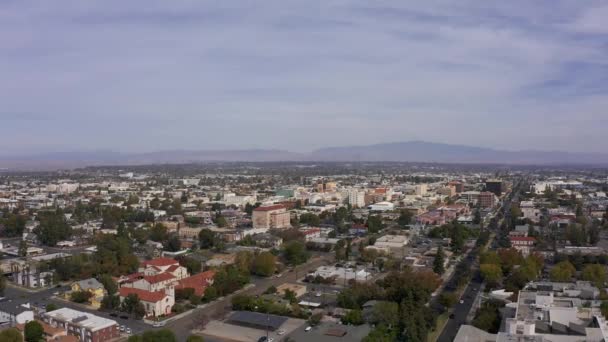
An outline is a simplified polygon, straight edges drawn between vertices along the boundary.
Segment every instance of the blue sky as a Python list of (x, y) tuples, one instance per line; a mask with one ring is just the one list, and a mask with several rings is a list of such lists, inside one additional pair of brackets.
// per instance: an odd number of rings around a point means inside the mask
[(495, 148), (582, 151), (605, 151), (608, 147), (608, 3), (604, 1), (319, 1), (81, 1), (29, 1), (7, 0), (0, 2), (0, 142), (1, 154), (109, 149), (123, 152), (173, 149), (272, 148), (306, 151), (319, 147), (415, 140), (464, 144)]

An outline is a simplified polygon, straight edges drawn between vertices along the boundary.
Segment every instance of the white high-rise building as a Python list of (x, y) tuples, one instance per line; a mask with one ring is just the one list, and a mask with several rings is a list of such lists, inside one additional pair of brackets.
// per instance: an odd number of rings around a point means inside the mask
[(348, 194), (348, 203), (352, 205), (350, 206), (361, 208), (365, 206), (365, 193), (364, 191), (356, 190), (350, 190)]

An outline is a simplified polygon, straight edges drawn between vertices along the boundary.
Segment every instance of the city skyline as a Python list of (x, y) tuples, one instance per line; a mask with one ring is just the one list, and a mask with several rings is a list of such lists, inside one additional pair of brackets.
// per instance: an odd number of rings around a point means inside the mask
[(608, 117), (605, 112), (608, 66), (604, 57), (608, 51), (608, 6), (599, 1), (581, 2), (544, 1), (533, 4), (521, 1), (488, 5), (471, 2), (427, 2), (423, 5), (354, 1), (282, 3), (140, 2), (121, 3), (64, 1), (51, 3), (8, 2), (0, 5), (0, 71), (3, 76), (0, 80), (0, 142), (15, 154), (104, 150), (139, 152), (179, 149), (198, 150), (273, 148), (306, 153), (317, 148), (418, 140), (510, 150), (547, 150), (603, 152), (608, 146), (603, 137)]

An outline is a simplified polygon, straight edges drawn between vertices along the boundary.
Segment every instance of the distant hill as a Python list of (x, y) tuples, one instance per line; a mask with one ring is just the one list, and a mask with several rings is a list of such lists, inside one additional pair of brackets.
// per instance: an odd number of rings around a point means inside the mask
[(509, 164), (530, 165), (580, 164), (591, 165), (608, 165), (608, 154), (600, 153), (574, 153), (554, 151), (508, 151), (477, 147), (416, 141), (358, 146), (332, 147), (319, 149), (308, 153), (297, 153), (284, 150), (262, 149), (238, 150), (178, 150), (143, 153), (120, 153), (108, 151), (51, 153), (25, 156), (0, 156), (0, 170), (40, 170), (67, 169), (88, 166), (117, 165), (171, 164), (219, 161), (234, 162), (238, 161), (251, 162), (302, 161), (380, 161), (413, 162)]
[(336, 147), (320, 149), (312, 152), (310, 156), (313, 160), (324, 161), (400, 161), (423, 162), (454, 163), (489, 163), (512, 164), (537, 164), (541, 165), (554, 164), (608, 164), (608, 154), (594, 153), (574, 153), (554, 151), (535, 151), (531, 150), (519, 151), (509, 151), (461, 145), (456, 145), (416, 141), (358, 146)]

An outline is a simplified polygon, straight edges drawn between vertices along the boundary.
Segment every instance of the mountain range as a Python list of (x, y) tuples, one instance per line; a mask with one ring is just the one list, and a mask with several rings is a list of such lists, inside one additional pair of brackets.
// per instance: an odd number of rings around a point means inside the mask
[(416, 141), (356, 146), (332, 147), (318, 149), (307, 153), (297, 153), (284, 150), (268, 149), (220, 150), (175, 150), (141, 153), (123, 153), (108, 151), (84, 152), (67, 152), (12, 156), (0, 156), (0, 170), (37, 170), (68, 169), (89, 166), (118, 165), (174, 164), (218, 161), (233, 162), (322, 161), (336, 161), (343, 162), (362, 161), (458, 163), (471, 164), (553, 165), (570, 165), (574, 164), (597, 165), (608, 165), (608, 153), (587, 153), (552, 151), (539, 151), (531, 150), (511, 151), (479, 147)]

